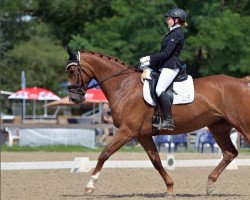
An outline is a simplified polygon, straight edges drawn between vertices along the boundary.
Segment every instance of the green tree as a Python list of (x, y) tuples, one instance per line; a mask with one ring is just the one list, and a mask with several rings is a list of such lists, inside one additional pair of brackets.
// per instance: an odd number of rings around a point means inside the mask
[(109, 55), (115, 56), (132, 65), (138, 62), (139, 57), (159, 51), (161, 41), (167, 31), (165, 21), (163, 15), (167, 10), (176, 5), (171, 1), (162, 0), (156, 1), (149, 1), (139, 0), (135, 1), (131, 0), (126, 1), (118, 0), (113, 0), (111, 3), (111, 11), (113, 15), (109, 17), (98, 18), (91, 22), (86, 22), (82, 32), (73, 36), (70, 45), (76, 49), (84, 49), (103, 52)]
[(21, 71), (26, 71), (27, 81), (27, 87), (37, 86), (38, 87), (43, 87), (56, 91), (58, 88), (60, 82), (64, 82), (66, 79), (66, 75), (63, 66), (65, 66), (67, 56), (59, 41), (52, 37), (47, 37), (50, 33), (50, 28), (46, 25), (41, 23), (35, 27), (34, 36), (30, 37), (29, 41), (21, 41), (5, 54), (3, 61), (1, 64), (1, 78), (2, 84), (6, 90), (14, 91), (20, 89), (20, 81)]
[(21, 40), (25, 40), (28, 39), (31, 33), (32, 27), (34, 24), (34, 20), (31, 20), (33, 15), (33, 11), (37, 6), (37, 2), (34, 0), (29, 1), (27, 0), (23, 1), (19, 1), (1, 0), (0, 9), (0, 22), (1, 28), (0, 32), (2, 41), (0, 45), (1, 53), (13, 47), (13, 45)]
[(249, 57), (250, 49), (250, 38), (248, 37), (249, 33), (250, 18), (241, 16), (237, 13), (233, 13), (229, 10), (226, 10), (217, 17), (205, 17), (203, 16), (197, 17), (197, 23), (198, 31), (197, 35), (189, 37), (187, 41), (189, 48), (194, 48), (197, 56), (199, 56), (202, 68), (201, 67), (201, 72), (203, 75), (216, 74), (224, 73), (225, 74), (237, 76), (238, 75), (243, 75), (250, 72), (250, 68), (249, 65), (250, 61)]
[(212, 1), (203, 1), (188, 7), (190, 8), (189, 12), (192, 13), (190, 17), (191, 25), (189, 34), (187, 39), (183, 56), (184, 60), (188, 63), (190, 67), (198, 69), (203, 76), (214, 74), (224, 74), (241, 77), (250, 73), (249, 46), (250, 42), (249, 33), (249, 28), (250, 22), (249, 15), (246, 15), (244, 11), (246, 6), (249, 5), (246, 0), (238, 1), (236, 5), (234, 1), (227, 1), (223, 4), (224, 1), (219, 1), (216, 0)]
[(39, 5), (35, 12), (36, 17), (40, 20), (46, 23), (51, 25), (53, 28), (54, 35), (56, 35), (58, 39), (63, 43), (61, 44), (66, 44), (70, 39), (72, 34), (76, 34), (80, 32), (83, 28), (85, 22), (88, 21), (90, 22), (103, 17), (112, 15), (110, 8), (110, 0), (69, 0), (71, 1), (65, 0), (37, 0)]

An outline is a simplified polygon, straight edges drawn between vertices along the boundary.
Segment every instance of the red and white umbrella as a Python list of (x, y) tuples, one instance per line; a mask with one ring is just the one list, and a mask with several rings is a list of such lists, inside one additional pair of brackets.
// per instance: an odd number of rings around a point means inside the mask
[[(108, 101), (106, 97), (102, 91), (101, 89), (88, 89), (85, 95), (86, 100), (82, 103), (104, 103), (108, 102)], [(67, 96), (63, 98), (62, 99), (51, 102), (45, 105), (45, 107), (58, 106), (74, 105), (74, 103), (69, 101), (69, 96)]]
[[(95, 110), (95, 104), (98, 103), (99, 103), (99, 109), (101, 108), (101, 104), (103, 103), (107, 103), (108, 101), (106, 97), (102, 91), (101, 89), (88, 89), (85, 95), (85, 102), (84, 100), (83, 104), (88, 103), (92, 103), (93, 105), (93, 110)], [(74, 103), (69, 101), (69, 96), (67, 96), (59, 100), (53, 101), (49, 103), (44, 105), (45, 107), (62, 106), (66, 106), (75, 105)]]
[[(36, 105), (35, 101), (38, 100), (45, 100), (43, 101), (52, 100), (60, 100), (60, 97), (56, 95), (52, 92), (49, 90), (42, 88), (32, 87), (34, 88), (25, 88), (14, 93), (9, 96), (8, 99), (18, 99), (29, 100), (33, 100), (33, 119), (35, 119), (36, 111)], [(44, 111), (44, 116), (47, 116), (47, 108), (45, 108)]]
[(59, 97), (52, 92), (46, 89), (42, 88), (32, 87), (34, 88), (26, 88), (18, 91), (12, 94), (7, 98), (12, 99), (18, 99), (35, 100), (60, 100), (60, 97)]
[(107, 98), (106, 97), (102, 91), (101, 89), (91, 89), (87, 90), (87, 91), (85, 95), (86, 100), (85, 100), (86, 102), (97, 103), (101, 103), (108, 102)]

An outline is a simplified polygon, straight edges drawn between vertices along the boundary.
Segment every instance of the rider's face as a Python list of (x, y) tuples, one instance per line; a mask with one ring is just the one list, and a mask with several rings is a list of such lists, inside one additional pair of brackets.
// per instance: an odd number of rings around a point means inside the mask
[(166, 20), (166, 22), (169, 28), (173, 26), (174, 24), (174, 19), (171, 17), (167, 17)]

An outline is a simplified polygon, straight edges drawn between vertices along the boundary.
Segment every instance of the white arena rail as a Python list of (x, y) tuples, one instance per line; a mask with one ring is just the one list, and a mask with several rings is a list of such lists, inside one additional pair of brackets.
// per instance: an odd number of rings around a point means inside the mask
[[(72, 161), (60, 161), (38, 162), (1, 162), (1, 170), (17, 170), (50, 169), (71, 169), (71, 172), (88, 172), (96, 166), (97, 161), (92, 161), (85, 157), (83, 158), (79, 157)], [(147, 160), (113, 160), (109, 161), (105, 161), (104, 168), (153, 168), (151, 161)], [(204, 159), (202, 160), (173, 160), (174, 167), (209, 167), (216, 166), (220, 161), (220, 159)], [(250, 159), (235, 159), (235, 163), (239, 166), (250, 166)], [(166, 168), (168, 164), (167, 161), (162, 161), (163, 166)]]

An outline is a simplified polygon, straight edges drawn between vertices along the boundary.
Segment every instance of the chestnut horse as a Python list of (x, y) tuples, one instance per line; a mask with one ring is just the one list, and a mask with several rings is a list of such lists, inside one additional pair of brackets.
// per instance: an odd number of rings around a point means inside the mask
[[(67, 65), (69, 98), (75, 103), (81, 103), (84, 99), (88, 84), (93, 78), (97, 80), (109, 102), (112, 110), (112, 115), (114, 123), (118, 130), (112, 140), (100, 154), (97, 164), (85, 189), (89, 194), (95, 190), (95, 184), (99, 176), (101, 170), (106, 160), (119, 149), (131, 140), (136, 138), (145, 150), (155, 168), (159, 173), (163, 179), (166, 185), (166, 195), (172, 195), (174, 182), (163, 167), (156, 147), (152, 137), (154, 135), (152, 131), (152, 119), (155, 109), (144, 101), (142, 91), (142, 84), (140, 79), (141, 73), (115, 58), (98, 53), (83, 51), (77, 53), (68, 48), (66, 48), (70, 57)], [(189, 104), (177, 105), (172, 106), (173, 117), (175, 122), (175, 127), (173, 131), (166, 130), (162, 130), (157, 134), (164, 135), (166, 134), (171, 135), (182, 133), (187, 133), (207, 126), (212, 134), (216, 142), (222, 150), (223, 158), (213, 171), (209, 174), (206, 189), (207, 194), (210, 195), (214, 189), (214, 184), (222, 172), (238, 154), (238, 152), (230, 140), (230, 130), (234, 127), (238, 132), (242, 134), (247, 141), (250, 142), (250, 76), (240, 79), (222, 75), (216, 75), (197, 79), (194, 80), (195, 94), (195, 98), (193, 102)]]

